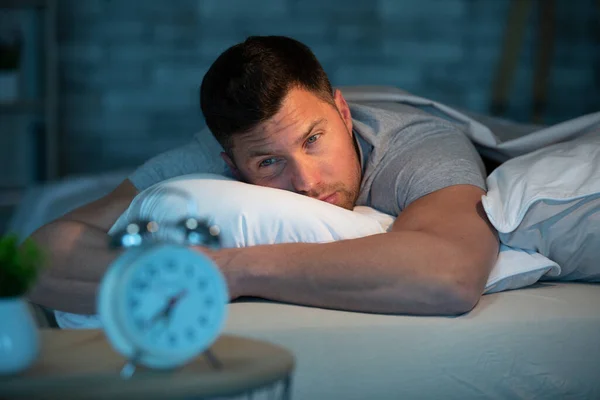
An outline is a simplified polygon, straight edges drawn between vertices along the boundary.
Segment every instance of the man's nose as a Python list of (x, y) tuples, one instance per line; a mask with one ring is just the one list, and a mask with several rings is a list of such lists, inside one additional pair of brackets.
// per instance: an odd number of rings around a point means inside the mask
[(315, 189), (319, 186), (321, 179), (320, 172), (316, 163), (308, 159), (294, 162), (292, 172), (291, 181), (295, 192), (306, 195), (312, 196), (316, 196)]

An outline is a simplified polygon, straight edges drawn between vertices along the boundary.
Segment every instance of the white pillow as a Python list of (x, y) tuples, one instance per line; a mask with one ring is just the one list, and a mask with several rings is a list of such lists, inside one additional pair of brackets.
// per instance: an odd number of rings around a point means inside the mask
[[(265, 244), (291, 242), (312, 242), (316, 243), (355, 238), (386, 232), (378, 220), (362, 213), (350, 211), (324, 202), (283, 190), (256, 186), (237, 181), (223, 176), (211, 174), (195, 174), (173, 178), (152, 186), (138, 195), (109, 231), (109, 236), (125, 228), (128, 222), (137, 219), (151, 219), (159, 223), (167, 221), (177, 221), (191, 214), (209, 220), (220, 228), (222, 247), (243, 247)], [(171, 238), (172, 232), (159, 230), (157, 237)]]
[[(396, 218), (367, 207), (357, 207), (352, 211), (287, 191), (250, 185), (221, 176), (208, 174), (197, 174), (174, 178), (152, 186), (138, 195), (123, 215), (118, 219), (109, 232), (110, 236), (125, 228), (128, 223), (137, 219), (150, 219), (161, 223), (179, 220), (191, 214), (208, 219), (220, 228), (223, 247), (242, 247), (263, 244), (294, 242), (304, 242), (321, 243), (362, 237), (388, 231)], [(558, 266), (544, 257), (504, 246), (485, 288), (485, 294), (523, 287), (534, 283), (547, 272), (556, 273)], [(62, 328), (98, 328), (100, 323), (96, 316), (85, 316), (56, 312), (57, 321)], [(164, 239), (178, 239), (169, 231), (160, 231)]]
[(600, 281), (600, 129), (579, 139), (554, 145), (508, 161), (495, 170), (487, 179), (488, 193), (482, 200), (484, 208), (491, 222), (499, 232), (501, 242), (509, 246), (538, 252), (559, 264), (562, 272), (555, 276), (545, 276), (543, 280), (573, 280)]

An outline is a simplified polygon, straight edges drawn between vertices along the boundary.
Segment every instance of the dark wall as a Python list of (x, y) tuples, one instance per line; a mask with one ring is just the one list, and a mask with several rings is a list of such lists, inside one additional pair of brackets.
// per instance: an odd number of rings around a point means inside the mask
[[(203, 126), (197, 99), (199, 84), (209, 65), (224, 49), (252, 34), (282, 34), (292, 36), (310, 45), (322, 62), (334, 85), (369, 84), (395, 85), (416, 94), (484, 113), (489, 109), (492, 83), (504, 36), (509, 0), (214, 0), (60, 0), (59, 5), (61, 96), (64, 173), (81, 173), (134, 166), (155, 154), (182, 143)], [(600, 3), (595, 0), (556, 0), (555, 48), (549, 81), (545, 122), (552, 123), (600, 109), (600, 49), (599, 45)], [(531, 90), (536, 43), (537, 13), (531, 12), (507, 116), (520, 121), (528, 121), (531, 110)]]

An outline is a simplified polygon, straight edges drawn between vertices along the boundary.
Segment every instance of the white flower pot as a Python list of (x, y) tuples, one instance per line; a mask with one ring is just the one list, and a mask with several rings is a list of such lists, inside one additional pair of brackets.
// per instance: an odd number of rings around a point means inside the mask
[(0, 374), (11, 374), (20, 372), (26, 369), (33, 363), (39, 354), (40, 346), (39, 331), (30, 312), (27, 304), (25, 300), (21, 298), (0, 298)]
[(18, 71), (8, 71), (0, 70), (0, 103), (12, 103), (18, 100), (19, 96), (19, 75)]

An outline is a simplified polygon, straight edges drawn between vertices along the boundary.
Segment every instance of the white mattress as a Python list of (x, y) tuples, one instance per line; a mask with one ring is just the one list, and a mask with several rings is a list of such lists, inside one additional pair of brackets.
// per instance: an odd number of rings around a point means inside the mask
[(469, 314), (455, 318), (378, 315), (335, 311), (257, 301), (238, 303), (231, 306), (226, 332), (268, 340), (289, 348), (297, 358), (293, 399), (482, 399), (600, 399), (600, 284), (544, 283), (529, 288), (483, 296), (477, 307)]

